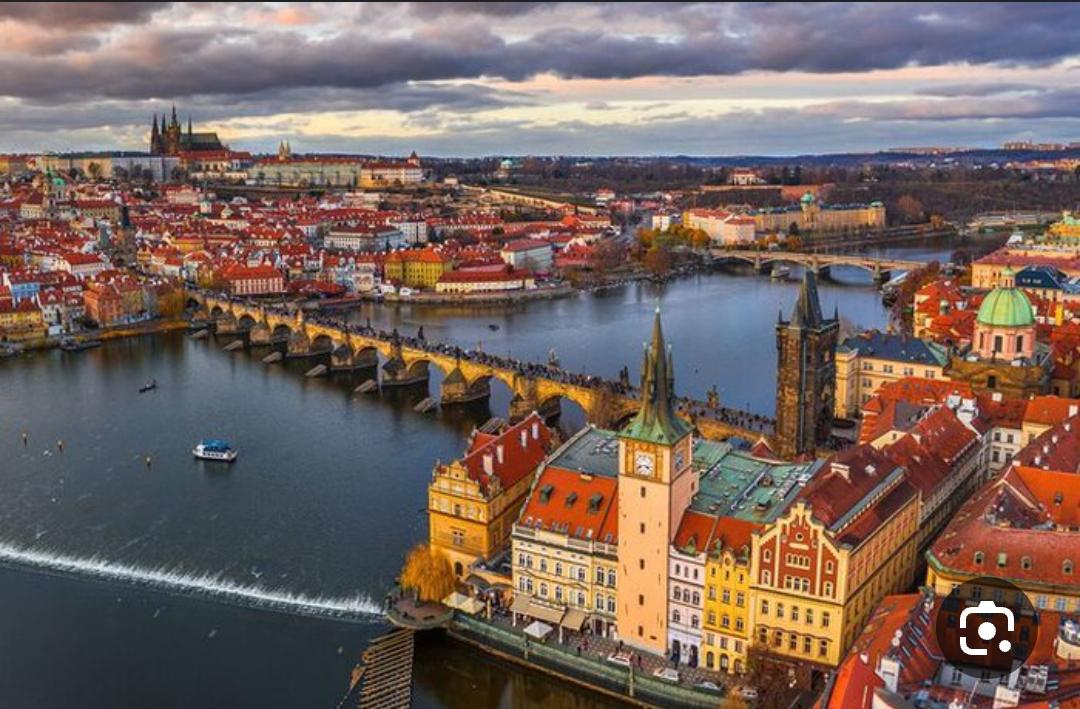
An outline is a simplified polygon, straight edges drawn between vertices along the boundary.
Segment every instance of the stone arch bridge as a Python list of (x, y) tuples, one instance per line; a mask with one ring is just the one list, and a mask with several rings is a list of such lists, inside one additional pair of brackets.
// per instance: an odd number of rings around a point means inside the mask
[(740, 262), (752, 264), (758, 272), (767, 272), (775, 263), (786, 263), (799, 265), (808, 268), (818, 274), (826, 274), (831, 266), (849, 266), (865, 270), (873, 276), (875, 283), (882, 284), (889, 280), (892, 271), (910, 271), (925, 266), (924, 262), (915, 260), (880, 258), (865, 255), (827, 254), (781, 251), (733, 250), (714, 249), (711, 253), (713, 260), (719, 262)]
[[(428, 381), (431, 366), (441, 370), (443, 379), (440, 398), (443, 404), (463, 403), (488, 398), (492, 378), (503, 382), (512, 393), (509, 416), (514, 421), (535, 410), (549, 416), (558, 413), (561, 399), (568, 399), (582, 408), (591, 422), (601, 426), (614, 426), (629, 419), (639, 409), (638, 391), (626, 383), (575, 374), (551, 365), (533, 364), (482, 353), (465, 351), (453, 346), (378, 331), (333, 320), (274, 303), (249, 301), (189, 290), (187, 304), (194, 318), (211, 321), (218, 335), (246, 335), (249, 346), (283, 346), (286, 357), (328, 356), (332, 371), (378, 367), (382, 386), (408, 385)], [(704, 437), (720, 440), (738, 435), (752, 442), (762, 437), (771, 442), (775, 423), (769, 419), (711, 403), (680, 399), (679, 412), (694, 423)]]

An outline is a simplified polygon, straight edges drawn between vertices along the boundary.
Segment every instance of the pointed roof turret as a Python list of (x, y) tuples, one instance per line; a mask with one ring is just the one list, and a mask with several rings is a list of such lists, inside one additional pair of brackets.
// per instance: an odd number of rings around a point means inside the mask
[(673, 404), (674, 392), (674, 375), (671, 351), (666, 345), (663, 336), (660, 311), (657, 307), (651, 340), (645, 347), (641, 388), (641, 407), (634, 419), (621, 434), (628, 437), (666, 445), (671, 445), (691, 433), (691, 425), (676, 414)]
[(190, 139), (190, 136), (191, 138), (193, 132), (192, 125), (192, 120), (190, 114), (189, 114), (188, 118), (187, 133)]
[(791, 324), (796, 326), (813, 328), (818, 327), (823, 323), (823, 318), (818, 294), (816, 278), (812, 270), (806, 268), (792, 315)]

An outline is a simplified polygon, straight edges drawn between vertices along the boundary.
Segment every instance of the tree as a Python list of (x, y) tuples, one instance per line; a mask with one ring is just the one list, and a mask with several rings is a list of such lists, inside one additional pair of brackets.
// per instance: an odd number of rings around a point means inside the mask
[(666, 247), (659, 245), (654, 245), (646, 251), (643, 261), (646, 268), (655, 276), (666, 276), (672, 267), (672, 258), (670, 252)]
[(102, 167), (100, 163), (93, 161), (87, 165), (87, 171), (92, 180), (96, 181), (100, 179), (102, 172)]
[(925, 215), (925, 209), (921, 201), (909, 194), (905, 194), (900, 197), (897, 202), (897, 209), (903, 219), (907, 223), (918, 223), (924, 221)]
[(409, 553), (402, 571), (400, 581), (403, 588), (414, 591), (419, 601), (440, 602), (455, 590), (455, 578), (451, 562), (444, 552), (422, 543), (414, 547)]

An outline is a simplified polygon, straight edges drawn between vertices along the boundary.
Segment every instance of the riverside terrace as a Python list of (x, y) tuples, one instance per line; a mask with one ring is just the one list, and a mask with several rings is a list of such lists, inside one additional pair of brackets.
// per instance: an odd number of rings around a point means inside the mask
[[(325, 316), (306, 314), (301, 310), (276, 304), (258, 303), (203, 291), (188, 290), (188, 309), (193, 318), (212, 322), (218, 334), (246, 336), (248, 346), (286, 345), (286, 357), (330, 356), (330, 368), (342, 370), (377, 367), (382, 357), (381, 378), (383, 386), (404, 385), (428, 381), (428, 366), (436, 366), (445, 374), (441, 399), (444, 405), (486, 398), (490, 392), (490, 380), (495, 377), (506, 384), (513, 394), (509, 414), (514, 421), (535, 410), (550, 416), (558, 411), (560, 399), (564, 397), (582, 406), (590, 422), (610, 428), (634, 415), (639, 407), (640, 393), (624, 375), (619, 381), (570, 372), (550, 364), (539, 364), (439, 343), (347, 323)], [(703, 437), (716, 440), (740, 437), (752, 442), (762, 438), (771, 443), (775, 428), (775, 420), (745, 411), (683, 397), (676, 400), (678, 413), (693, 423)]]

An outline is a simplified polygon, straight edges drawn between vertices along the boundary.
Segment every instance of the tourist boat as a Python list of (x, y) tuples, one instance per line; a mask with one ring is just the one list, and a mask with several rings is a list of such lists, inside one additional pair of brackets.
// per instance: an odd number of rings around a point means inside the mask
[(87, 339), (81, 340), (74, 338), (68, 337), (61, 340), (60, 347), (63, 351), (72, 352), (77, 352), (102, 346), (102, 341), (95, 339)]
[(492, 331), (498, 331), (500, 328), (499, 324), (491, 323), (487, 327)]
[(238, 450), (234, 448), (227, 441), (212, 439), (204, 439), (197, 444), (192, 451), (194, 456), (199, 459), (213, 461), (232, 462), (238, 457)]
[(770, 275), (772, 279), (779, 280), (785, 280), (789, 278), (791, 274), (791, 270), (789, 266), (781, 264), (778, 264), (773, 267)]
[(143, 393), (151, 391), (157, 388), (156, 379), (152, 379), (147, 382), (139, 389), (139, 393)]

